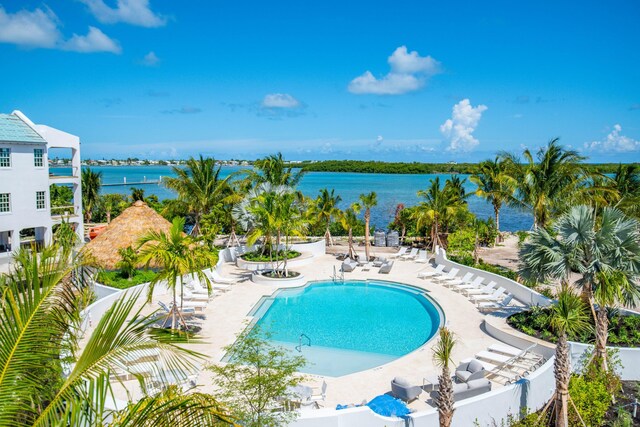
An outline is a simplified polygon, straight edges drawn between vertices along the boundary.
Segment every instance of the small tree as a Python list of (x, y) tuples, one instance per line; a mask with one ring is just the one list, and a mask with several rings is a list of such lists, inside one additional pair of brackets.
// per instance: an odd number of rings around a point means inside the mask
[(138, 261), (138, 255), (136, 251), (130, 246), (121, 248), (117, 251), (121, 258), (116, 264), (116, 268), (120, 270), (122, 276), (130, 279), (134, 275)]
[(273, 408), (281, 404), (281, 400), (290, 397), (288, 389), (299, 385), (303, 378), (295, 374), (306, 364), (303, 356), (290, 356), (286, 350), (271, 345), (265, 340), (269, 336), (261, 332), (258, 327), (242, 332), (234, 344), (225, 348), (230, 361), (224, 366), (214, 365), (208, 368), (215, 374), (214, 381), (220, 389), (218, 396), (233, 412), (234, 416), (246, 427), (278, 426), (288, 424), (297, 416), (296, 412), (273, 411)]
[(449, 368), (452, 361), (451, 356), (455, 342), (453, 334), (448, 328), (441, 327), (439, 331), (439, 339), (433, 349), (433, 359), (435, 364), (443, 369), (441, 374), (438, 378), (439, 384), (437, 405), (439, 414), (439, 419), (440, 427), (447, 427), (451, 426), (454, 410), (454, 406), (453, 385)]
[(141, 201), (145, 201), (144, 193), (145, 193), (144, 189), (141, 188), (131, 187), (131, 198), (132, 202)]

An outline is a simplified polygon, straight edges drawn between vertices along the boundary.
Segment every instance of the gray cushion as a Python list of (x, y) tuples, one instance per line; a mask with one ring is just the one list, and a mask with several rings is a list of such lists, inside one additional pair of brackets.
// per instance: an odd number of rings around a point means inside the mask
[(406, 387), (410, 387), (411, 385), (411, 384), (408, 380), (403, 377), (395, 377), (394, 380), (394, 382), (398, 385)]
[(485, 378), (480, 378), (482, 379), (476, 379), (468, 382), (467, 384), (469, 389), (477, 389), (485, 387), (488, 387), (489, 391), (491, 388), (491, 384), (489, 380)]
[(467, 368), (467, 371), (474, 373), (480, 371), (484, 369), (483, 365), (477, 360), (473, 359), (475, 360), (470, 361)]
[(467, 384), (465, 383), (454, 383), (453, 386), (453, 390), (454, 394), (467, 390), (469, 388)]
[(472, 374), (472, 372), (466, 371), (456, 371), (456, 377), (460, 380), (464, 382), (466, 382), (468, 379)]

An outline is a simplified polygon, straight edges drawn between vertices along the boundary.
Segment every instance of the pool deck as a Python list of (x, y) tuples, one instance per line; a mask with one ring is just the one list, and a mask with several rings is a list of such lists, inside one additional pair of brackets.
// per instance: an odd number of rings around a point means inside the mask
[[(358, 267), (355, 272), (345, 273), (345, 279), (373, 279), (395, 281), (423, 288), (442, 307), (446, 317), (446, 326), (452, 330), (457, 339), (453, 354), (454, 364), (498, 342), (481, 329), (481, 324), (485, 318), (466, 297), (430, 280), (417, 278), (417, 273), (432, 266), (409, 261), (396, 260), (390, 274), (379, 274), (376, 267), (367, 272)], [(205, 309), (206, 318), (200, 336), (203, 342), (184, 346), (209, 356), (207, 363), (219, 363), (224, 355), (224, 347), (230, 345), (251, 319), (247, 314), (263, 296), (268, 296), (281, 287), (270, 285), (259, 285), (251, 282), (246, 271), (237, 269), (233, 264), (224, 264), (224, 275), (240, 280), (229, 291), (215, 297)], [(390, 381), (397, 376), (404, 377), (416, 385), (423, 385), (423, 378), (436, 376), (438, 371), (432, 360), (432, 346), (438, 338), (434, 338), (425, 345), (411, 353), (379, 367), (339, 377), (327, 377), (305, 374), (305, 384), (318, 387), (324, 379), (328, 383), (327, 396), (324, 407), (331, 408), (339, 404), (358, 404), (390, 391)], [(339, 268), (341, 263), (332, 255), (321, 255), (311, 264), (300, 269), (308, 280), (326, 280), (331, 278), (334, 267)], [(215, 393), (210, 371), (202, 369), (198, 375), (199, 391)], [(408, 406), (415, 410), (427, 408), (428, 393), (424, 393)], [(126, 381), (125, 384), (131, 397), (135, 399), (142, 395), (136, 381)], [(117, 399), (127, 400), (127, 392), (117, 383), (114, 391)], [(145, 306), (143, 311), (152, 312), (157, 306), (155, 298), (153, 303)], [(159, 299), (167, 303), (170, 299), (169, 295)], [(499, 382), (493, 381), (494, 388), (502, 386)]]

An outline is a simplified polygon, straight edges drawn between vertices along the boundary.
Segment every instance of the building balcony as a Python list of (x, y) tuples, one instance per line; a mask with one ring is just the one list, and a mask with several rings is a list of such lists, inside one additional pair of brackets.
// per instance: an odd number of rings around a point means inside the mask
[(62, 167), (60, 168), (49, 168), (49, 177), (50, 181), (54, 182), (58, 182), (68, 180), (74, 180), (79, 179), (80, 175), (80, 167)]
[(55, 207), (51, 207), (51, 217), (54, 223), (59, 223), (63, 221), (76, 222), (77, 218), (79, 218), (81, 214), (80, 210), (78, 206), (59, 206)]

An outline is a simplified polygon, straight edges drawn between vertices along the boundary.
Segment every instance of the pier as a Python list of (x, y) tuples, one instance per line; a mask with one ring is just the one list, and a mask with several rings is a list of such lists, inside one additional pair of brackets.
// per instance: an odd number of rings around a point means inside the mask
[(107, 187), (110, 186), (126, 186), (149, 185), (153, 185), (151, 184), (160, 185), (162, 182), (162, 176), (160, 176), (159, 179), (155, 180), (147, 180), (145, 176), (142, 181), (127, 182), (127, 178), (123, 176), (123, 182), (115, 183), (101, 183), (101, 186)]

